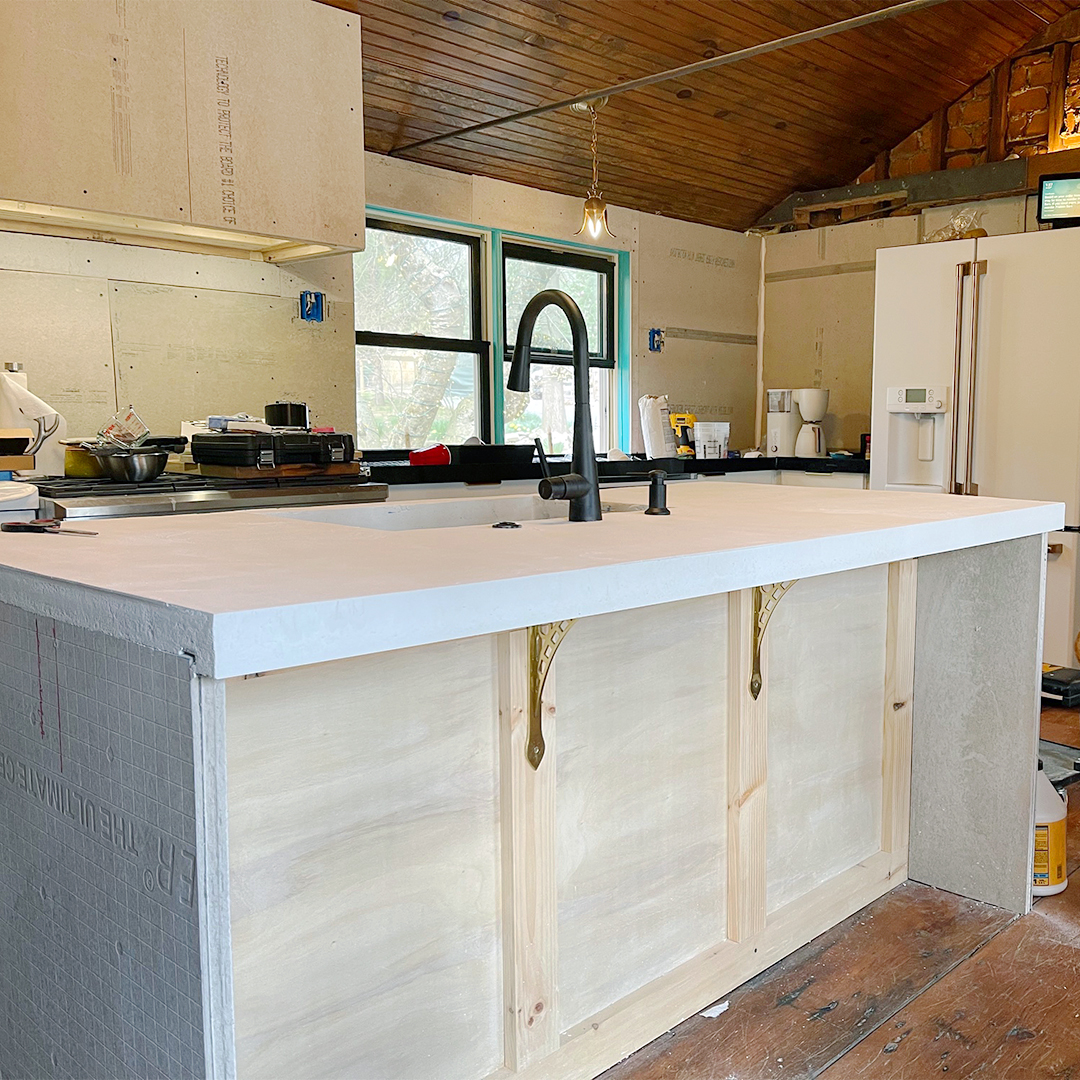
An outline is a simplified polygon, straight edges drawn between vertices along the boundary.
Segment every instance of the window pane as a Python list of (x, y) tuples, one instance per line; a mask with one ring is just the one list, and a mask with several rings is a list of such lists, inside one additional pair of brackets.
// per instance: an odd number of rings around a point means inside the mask
[(357, 394), (357, 445), (368, 448), (419, 448), (434, 442), (458, 443), (477, 433), (477, 357), (472, 354), (357, 345), (356, 350)]
[[(607, 283), (603, 275), (592, 270), (535, 262), (508, 257), (505, 261), (506, 295), (506, 343), (508, 348), (513, 348), (522, 311), (536, 293), (546, 289), (557, 289), (567, 292), (580, 307), (587, 327), (590, 356), (606, 356), (607, 348), (602, 331), (605, 315), (604, 290)], [(533, 337), (533, 347), (539, 350), (570, 352), (572, 348), (572, 338), (568, 319), (559, 308), (549, 307), (538, 317)]]
[[(547, 453), (571, 455), (574, 412), (574, 371), (570, 365), (531, 365), (529, 393), (505, 390), (505, 442), (519, 444), (530, 443), (539, 436)], [(599, 453), (606, 453), (610, 445), (610, 369), (590, 368), (590, 401), (595, 449)], [(503, 383), (505, 388), (510, 368), (508, 362), (504, 366)]]
[(366, 250), (354, 256), (354, 291), (356, 330), (402, 334), (417, 334), (465, 339), (473, 339), (470, 260), (471, 248), (463, 243), (369, 227), (366, 233)]

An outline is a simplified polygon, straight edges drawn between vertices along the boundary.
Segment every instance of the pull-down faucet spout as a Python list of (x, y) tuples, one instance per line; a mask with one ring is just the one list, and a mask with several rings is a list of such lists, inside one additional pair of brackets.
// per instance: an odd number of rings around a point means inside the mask
[(567, 293), (559, 290), (543, 290), (530, 300), (523, 311), (519, 324), (507, 388), (516, 391), (528, 391), (530, 383), (531, 344), (536, 321), (541, 311), (551, 305), (559, 307), (568, 317), (572, 334), (575, 399), (572, 469), (570, 474), (541, 480), (539, 492), (544, 499), (569, 499), (569, 521), (599, 521), (602, 516), (591, 417), (589, 386), (588, 340), (585, 322), (578, 305)]

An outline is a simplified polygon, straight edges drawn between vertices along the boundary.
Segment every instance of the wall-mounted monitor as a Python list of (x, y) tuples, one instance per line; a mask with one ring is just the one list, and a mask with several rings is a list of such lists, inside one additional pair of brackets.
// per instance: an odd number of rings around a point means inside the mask
[(1055, 227), (1075, 226), (1080, 225), (1080, 173), (1043, 175), (1039, 182), (1038, 221), (1042, 224), (1049, 224)]

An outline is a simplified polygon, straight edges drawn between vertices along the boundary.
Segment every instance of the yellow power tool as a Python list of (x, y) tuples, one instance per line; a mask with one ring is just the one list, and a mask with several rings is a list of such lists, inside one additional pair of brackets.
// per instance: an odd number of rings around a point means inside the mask
[(670, 422), (675, 434), (676, 447), (678, 456), (695, 457), (694, 436), (694, 426), (696, 422), (696, 415), (691, 413), (672, 413), (670, 415)]

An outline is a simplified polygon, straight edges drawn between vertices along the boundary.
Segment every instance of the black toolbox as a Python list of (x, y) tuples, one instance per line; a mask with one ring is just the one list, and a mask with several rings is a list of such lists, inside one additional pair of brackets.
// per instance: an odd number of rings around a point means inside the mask
[(1042, 697), (1058, 702), (1063, 708), (1074, 708), (1080, 705), (1080, 670), (1044, 664), (1042, 678)]
[(192, 460), (197, 463), (212, 465), (269, 468), (293, 464), (333, 464), (351, 462), (354, 457), (354, 443), (352, 435), (347, 433), (321, 433), (299, 432), (277, 433), (221, 433), (196, 433), (191, 440)]

